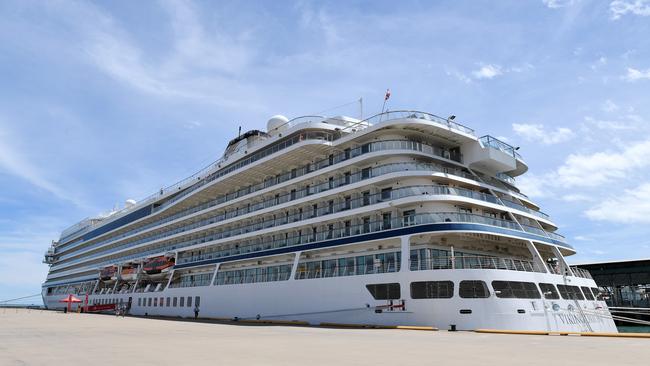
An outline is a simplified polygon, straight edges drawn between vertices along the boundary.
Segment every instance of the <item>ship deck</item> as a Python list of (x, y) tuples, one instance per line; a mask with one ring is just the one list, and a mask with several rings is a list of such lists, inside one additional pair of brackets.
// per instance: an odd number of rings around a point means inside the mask
[(349, 329), (251, 324), (226, 324), (207, 321), (180, 321), (131, 317), (119, 318), (110, 315), (90, 314), (64, 314), (60, 312), (16, 309), (0, 309), (0, 365), (56, 365), (77, 363), (105, 365), (109, 364), (170, 365), (321, 365), (347, 364), (364, 365), (437, 364), (454, 365), (488, 364), (509, 365), (546, 365), (556, 363), (578, 365), (646, 365), (650, 350), (647, 339), (562, 336), (483, 334), (469, 332), (425, 331), (386, 329)]

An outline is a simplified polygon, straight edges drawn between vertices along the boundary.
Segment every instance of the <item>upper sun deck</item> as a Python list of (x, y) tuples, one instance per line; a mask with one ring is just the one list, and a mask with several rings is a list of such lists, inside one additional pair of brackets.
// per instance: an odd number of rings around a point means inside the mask
[(106, 232), (113, 226), (122, 226), (129, 218), (138, 219), (152, 213), (149, 207), (168, 205), (215, 179), (239, 170), (252, 163), (301, 142), (311, 140), (323, 142), (329, 145), (333, 143), (340, 144), (360, 139), (376, 130), (397, 128), (435, 136), (468, 151), (476, 150), (480, 153), (464, 153), (467, 165), (492, 174), (507, 173), (511, 176), (523, 173), (527, 168), (519, 155), (512, 146), (488, 136), (477, 138), (474, 130), (448, 118), (443, 118), (427, 112), (401, 110), (384, 112), (363, 120), (347, 117), (302, 116), (289, 120), (282, 116), (274, 116), (268, 121), (267, 132), (252, 131), (232, 140), (222, 157), (192, 175), (116, 212), (101, 218), (87, 218), (63, 231), (59, 240), (55, 245), (61, 246), (80, 238), (84, 238), (88, 233), (99, 231)]

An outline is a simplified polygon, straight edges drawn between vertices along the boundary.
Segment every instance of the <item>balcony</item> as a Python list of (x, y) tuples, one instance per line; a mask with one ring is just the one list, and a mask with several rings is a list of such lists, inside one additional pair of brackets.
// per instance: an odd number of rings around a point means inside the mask
[(491, 136), (488, 135), (478, 138), (478, 144), (474, 142), (465, 144), (463, 148), (467, 164), (472, 168), (493, 175), (504, 172), (512, 171), (517, 169), (517, 161), (514, 147)]
[(365, 125), (371, 125), (392, 120), (405, 119), (420, 119), (425, 121), (434, 122), (448, 128), (465, 134), (474, 136), (475, 134), (474, 130), (457, 122), (426, 112), (403, 110), (398, 110), (396, 111), (389, 111), (377, 114), (359, 123)]
[[(237, 256), (243, 254), (258, 252), (304, 244), (354, 236), (359, 235), (427, 224), (472, 223), (501, 228), (528, 233), (525, 226), (523, 231), (515, 222), (479, 215), (454, 212), (431, 212), (399, 217), (388, 220), (378, 220), (336, 229), (323, 228), (314, 232), (303, 234), (293, 232), (292, 234), (279, 239), (273, 239), (272, 234), (253, 244), (241, 245), (212, 252), (199, 256), (195, 256), (183, 263), (188, 263), (226, 257)], [(194, 245), (227, 239), (225, 242), (246, 242), (238, 236), (249, 234), (248, 228), (243, 227), (213, 234), (209, 234), (203, 237), (152, 249), (119, 258), (102, 261), (79, 269), (90, 269), (113, 263), (117, 263), (169, 251), (175, 250)], [(540, 238), (536, 240), (549, 241), (549, 233), (537, 228), (546, 235), (532, 233)], [(291, 228), (296, 228), (295, 224), (291, 223)], [(565, 244), (566, 248), (572, 248)]]
[[(523, 210), (536, 211), (528, 209), (513, 202), (501, 199), (491, 195), (463, 188), (438, 185), (427, 185), (398, 188), (390, 191), (357, 198), (328, 207), (322, 207), (310, 214), (292, 215), (264, 221), (256, 224), (247, 226), (243, 232), (252, 232), (271, 227), (341, 212), (386, 201), (390, 201), (408, 197), (427, 195), (447, 195), (464, 197)], [(160, 239), (222, 221), (289, 201), (289, 195), (258, 203), (245, 212), (241, 212), (236, 215), (222, 214), (202, 220), (187, 226), (164, 232), (132, 242), (126, 243), (108, 250), (112, 251)], [(366, 178), (367, 179), (385, 174), (412, 169), (417, 170), (428, 170), (433, 167), (428, 164), (406, 163), (397, 163), (384, 166), (375, 167)], [(358, 173), (347, 178), (342, 178), (336, 181), (330, 186), (329, 182), (323, 184), (323, 191), (341, 186), (345, 183), (354, 183), (363, 179), (363, 173)], [(523, 229), (528, 232), (542, 236), (546, 236), (547, 232), (539, 228), (523, 225)], [(66, 262), (67, 265), (94, 258), (102, 255), (101, 252), (94, 255)], [(308, 196), (307, 192), (296, 192), (294, 199), (298, 199)], [(236, 229), (239, 234), (242, 229)]]
[[(451, 156), (446, 150), (439, 147), (408, 140), (388, 140), (368, 143), (353, 149), (333, 155), (331, 159), (329, 157), (315, 162), (304, 167), (285, 172), (275, 177), (273, 181), (264, 181), (220, 196), (210, 201), (184, 210), (175, 214), (162, 218), (150, 223), (97, 242), (84, 249), (96, 248), (105, 244), (146, 230), (208, 208), (226, 203), (245, 196), (252, 196), (255, 192), (272, 187), (302, 176), (359, 156), (375, 152), (395, 150), (415, 151), (461, 162), (460, 157)], [(154, 213), (159, 211), (186, 196), (190, 193), (214, 179), (209, 176), (200, 183), (169, 200), (164, 204), (154, 208)], [(459, 175), (469, 179), (476, 179), (469, 174), (456, 169), (446, 168), (449, 173)], [(61, 248), (59, 252), (67, 252), (86, 243), (82, 241), (71, 245), (67, 245)], [(68, 258), (79, 253), (61, 255), (60, 259)]]

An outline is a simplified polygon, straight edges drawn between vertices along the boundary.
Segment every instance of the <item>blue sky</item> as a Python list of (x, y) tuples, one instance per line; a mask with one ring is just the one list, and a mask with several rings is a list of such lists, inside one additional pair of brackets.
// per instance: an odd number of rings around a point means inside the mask
[(218, 157), (240, 124), (245, 129), (264, 128), (267, 118), (278, 113), (291, 117), (307, 114), (358, 115), (358, 107), (352, 102), (363, 96), (365, 115), (380, 111), (385, 88), (393, 90), (388, 108), (426, 110), (443, 116), (453, 114), (480, 134), (493, 134), (519, 147), (531, 170), (518, 184), (554, 218), (579, 253), (572, 262), (650, 257), (650, 0), (608, 1), (505, 1), (351, 1), (331, 2), (247, 1), (51, 2), (0, 1), (0, 284), (0, 300), (39, 292), (48, 267), (41, 263), (43, 253), (61, 230), (82, 218), (122, 206), (125, 199), (143, 197), (190, 174)]

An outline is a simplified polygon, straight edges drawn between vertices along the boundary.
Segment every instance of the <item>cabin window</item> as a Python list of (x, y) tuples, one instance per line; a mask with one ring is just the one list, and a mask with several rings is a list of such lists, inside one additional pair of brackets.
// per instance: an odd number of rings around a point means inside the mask
[(459, 296), (462, 298), (488, 298), (490, 294), (487, 287), (486, 283), (483, 281), (475, 281), (467, 280), (465, 281), (461, 281), (459, 285)]
[(410, 286), (411, 294), (411, 298), (416, 299), (448, 298), (452, 298), (454, 290), (454, 283), (451, 281), (421, 281), (419, 282), (412, 282)]
[(369, 233), (370, 231), (370, 217), (365, 217), (362, 219), (363, 223), (363, 233)]
[(141, 306), (141, 300), (143, 299), (139, 298), (138, 299), (138, 306)]
[(162, 297), (161, 296), (159, 301), (160, 303), (160, 307), (163, 307), (164, 305), (164, 298)]
[(171, 299), (172, 298), (168, 297), (166, 299), (166, 307), (170, 307), (171, 303)]
[(148, 306), (151, 307), (152, 305), (152, 298), (148, 298)]
[(508, 281), (492, 281), (492, 286), (494, 290), (497, 297), (502, 298), (516, 298), (535, 299), (542, 298), (535, 284), (530, 282)]
[(351, 208), (351, 196), (345, 196), (344, 201), (345, 199), (344, 209), (347, 210)]
[(382, 216), (382, 229), (385, 230), (386, 230), (391, 228), (392, 217), (391, 213), (383, 213)]
[(404, 226), (409, 226), (415, 224), (415, 210), (408, 210), (403, 212), (403, 222)]
[(180, 297), (180, 302), (179, 306), (182, 307), (184, 307), (185, 297)]
[(584, 296), (587, 300), (595, 300), (595, 299), (589, 288), (590, 287), (581, 287), (582, 292), (583, 290)]
[(577, 286), (561, 285), (557, 285), (557, 287), (562, 298), (568, 300), (584, 300), (584, 297), (580, 290)]
[(177, 307), (178, 301), (177, 302), (177, 297), (173, 297), (173, 307)]
[(390, 188), (385, 188), (381, 190), (381, 199), (384, 200), (389, 200), (391, 197), (392, 187), (388, 187)]
[(200, 306), (200, 296), (196, 296), (195, 299), (195, 306), (198, 307)]
[(189, 296), (187, 298), (187, 307), (191, 307), (192, 305), (192, 298), (193, 297)]
[(560, 298), (558, 293), (554, 285), (553, 284), (545, 283), (540, 283), (539, 286), (545, 299), (553, 300), (554, 299), (558, 299)]
[(361, 179), (366, 179), (370, 178), (371, 168), (363, 168), (361, 172)]
[(153, 306), (156, 307), (158, 306), (158, 298), (154, 298), (154, 301)]
[(400, 299), (401, 295), (400, 283), (382, 283), (380, 284), (370, 284), (366, 285), (367, 290), (369, 291), (375, 300), (385, 300)]

